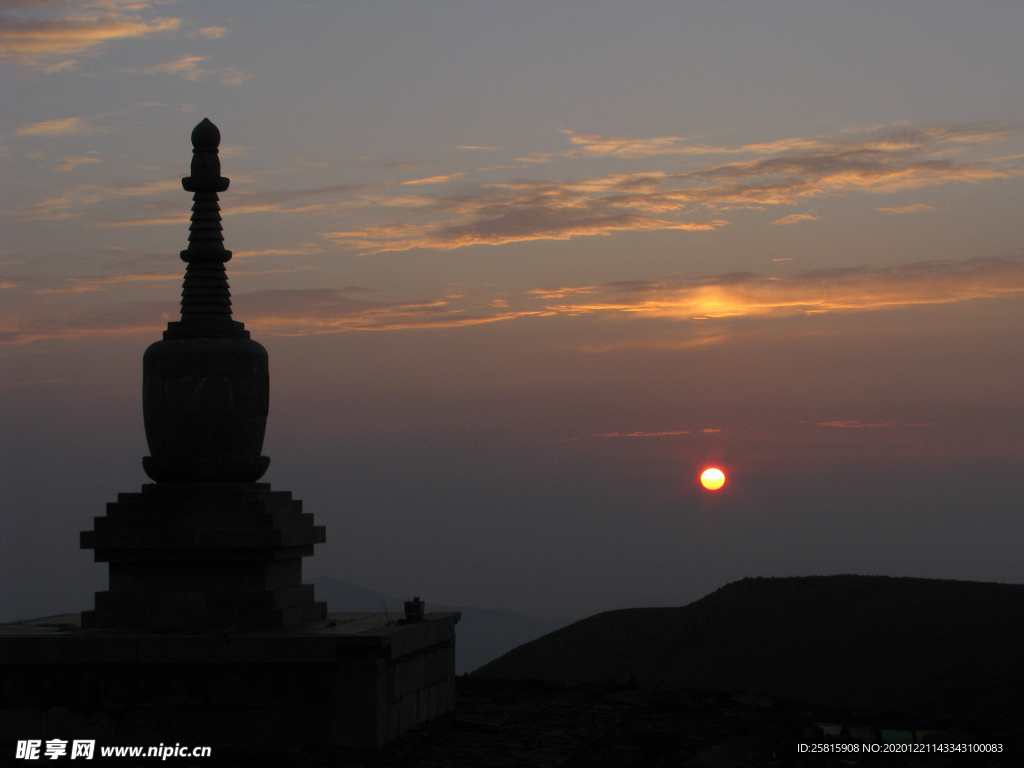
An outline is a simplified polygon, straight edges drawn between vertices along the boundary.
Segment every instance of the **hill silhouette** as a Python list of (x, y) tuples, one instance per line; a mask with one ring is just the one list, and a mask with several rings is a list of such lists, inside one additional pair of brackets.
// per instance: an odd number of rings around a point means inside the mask
[(686, 607), (614, 610), (589, 617), (521, 646), (473, 672), (479, 678), (530, 679), (566, 684), (635, 680), (642, 688), (681, 687), (742, 691), (851, 708), (886, 708), (934, 714), (1024, 713), (1024, 585), (877, 576), (841, 575), (816, 577), (748, 578), (728, 584)]

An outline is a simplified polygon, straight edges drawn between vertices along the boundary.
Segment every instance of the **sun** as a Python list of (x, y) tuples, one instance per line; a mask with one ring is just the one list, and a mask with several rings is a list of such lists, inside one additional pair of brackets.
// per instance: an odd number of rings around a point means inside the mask
[(709, 490), (717, 490), (723, 487), (725, 483), (725, 475), (719, 468), (707, 468), (701, 475), (700, 480), (703, 487)]

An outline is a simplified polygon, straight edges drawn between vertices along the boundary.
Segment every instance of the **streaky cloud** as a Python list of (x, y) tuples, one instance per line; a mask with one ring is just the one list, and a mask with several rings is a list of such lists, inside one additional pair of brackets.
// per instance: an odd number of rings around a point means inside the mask
[[(909, 427), (934, 426), (949, 426), (938, 422), (907, 422), (893, 421), (865, 422), (854, 420), (836, 420), (838, 421), (820, 422), (813, 423), (814, 426), (845, 429), (872, 428)], [(802, 421), (801, 424), (808, 424), (811, 422), (806, 422)]]
[[(979, 183), (1008, 178), (1024, 172), (1017, 159), (984, 157), (985, 148), (1020, 132), (996, 125), (885, 129), (861, 137), (789, 139), (731, 148), (685, 147), (686, 139), (673, 136), (631, 141), (569, 134), (573, 147), (561, 156), (636, 158), (686, 150), (693, 155), (746, 154), (746, 158), (702, 162), (701, 166), (679, 173), (649, 170), (558, 180), (520, 179), (507, 181), (465, 183), (450, 192), (425, 193), (409, 200), (385, 192), (361, 198), (364, 213), (379, 220), (320, 234), (342, 248), (371, 254), (417, 248), (447, 250), (475, 245), (496, 245), (534, 240), (564, 240), (579, 237), (659, 230), (706, 231), (727, 226), (723, 211), (762, 211), (778, 206), (799, 206), (813, 199), (850, 193), (886, 194), (954, 183)], [(799, 211), (773, 221), (781, 226), (816, 220), (817, 214)]]
[(809, 221), (821, 220), (819, 216), (808, 214), (792, 214), (776, 220), (771, 223), (774, 225), (791, 225)]
[(111, 132), (119, 129), (108, 127), (98, 127), (89, 124), (87, 120), (81, 117), (71, 117), (51, 120), (22, 126), (15, 130), (15, 136), (32, 136), (50, 138), (66, 136), (77, 136)]
[[(54, 63), (53, 59), (96, 50), (105, 43), (120, 40), (138, 38), (163, 32), (172, 32), (180, 28), (180, 19), (160, 17), (147, 19), (135, 11), (147, 9), (150, 4), (131, 0), (105, 0), (98, 2), (68, 0), (48, 2), (13, 1), (9, 0), (0, 7), (0, 60), (36, 68), (49, 73), (74, 69), (78, 62), (68, 61)], [(31, 11), (37, 8), (49, 8), (62, 7), (67, 11), (59, 18), (31, 16)]]
[(935, 207), (930, 205), (917, 203), (900, 207), (880, 207), (875, 210), (893, 214), (901, 214), (925, 212), (935, 210)]
[(640, 317), (659, 317), (696, 320), (744, 316), (808, 314), (843, 311), (864, 311), (1024, 295), (1024, 257), (992, 257), (958, 261), (926, 261), (888, 268), (846, 268), (804, 271), (787, 278), (767, 277), (750, 273), (738, 273), (666, 282), (656, 285), (642, 283), (632, 290), (617, 284), (601, 287), (588, 286), (579, 291), (580, 299), (572, 300), (577, 294), (571, 289), (550, 290), (533, 294), (539, 301), (551, 296), (544, 308), (561, 314), (616, 313)]

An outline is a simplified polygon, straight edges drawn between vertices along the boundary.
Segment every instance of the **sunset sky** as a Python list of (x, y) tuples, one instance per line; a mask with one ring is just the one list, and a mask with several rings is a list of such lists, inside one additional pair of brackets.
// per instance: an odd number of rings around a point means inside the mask
[[(740, 577), (856, 573), (1024, 583), (1024, 390), (1024, 4), (1017, 2), (434, 2), (233, 2), (0, 0), (0, 621), (89, 608), (107, 573), (77, 541), (109, 501), (142, 485), (141, 354), (177, 315), (191, 199), (179, 182), (189, 172), (191, 128), (206, 116), (220, 127), (222, 172), (232, 183), (221, 197), (234, 314), (269, 351), (271, 378), (267, 482), (300, 498), (329, 536), (304, 568), (392, 595), (550, 616), (582, 616), (613, 608), (684, 604)], [(699, 473), (714, 464), (729, 478), (717, 493), (700, 488)]]

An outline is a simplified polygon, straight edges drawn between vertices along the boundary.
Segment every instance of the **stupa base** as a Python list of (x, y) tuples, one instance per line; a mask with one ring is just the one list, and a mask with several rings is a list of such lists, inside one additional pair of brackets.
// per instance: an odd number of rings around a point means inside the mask
[(455, 630), (460, 613), (430, 613), (421, 622), (399, 623), (395, 614), (332, 613), (324, 620), (295, 629), (227, 633), (149, 634), (127, 631), (82, 629), (78, 613), (0, 626), (0, 754), (14, 755), (18, 741), (66, 739), (70, 756), (72, 740), (95, 740), (97, 758), (103, 746), (209, 746), (215, 758), (219, 750), (379, 747), (419, 725), (454, 710)]

